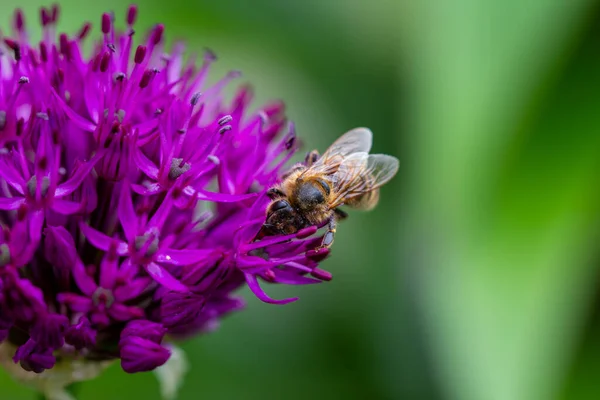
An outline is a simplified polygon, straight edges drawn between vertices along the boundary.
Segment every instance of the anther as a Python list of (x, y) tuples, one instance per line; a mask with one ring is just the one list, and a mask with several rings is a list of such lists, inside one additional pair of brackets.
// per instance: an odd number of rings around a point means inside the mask
[(53, 23), (57, 23), (59, 16), (60, 9), (59, 8), (58, 4), (54, 4), (51, 6), (50, 17), (50, 22)]
[(23, 12), (21, 9), (17, 9), (14, 16), (15, 26), (16, 30), (21, 33), (23, 32), (24, 24), (24, 19)]
[(218, 120), (218, 124), (221, 126), (223, 126), (228, 123), (232, 121), (233, 119), (231, 115), (227, 115)]
[(111, 29), (111, 25), (112, 21), (111, 22), (111, 17), (108, 13), (104, 13), (102, 16), (101, 28), (103, 33), (106, 34), (108, 34), (109, 33)]
[(139, 45), (136, 50), (134, 60), (136, 64), (141, 64), (143, 61), (145, 57), (146, 53), (146, 46), (140, 45)]
[(101, 72), (105, 72), (108, 70), (110, 59), (110, 54), (109, 52), (105, 52), (102, 57), (100, 63), (100, 70)]
[(91, 29), (91, 24), (89, 23), (85, 23), (82, 27), (78, 35), (79, 40), (81, 40), (85, 39), (88, 35)]
[(153, 71), (151, 70), (147, 70), (144, 72), (139, 84), (139, 87), (143, 89), (144, 88), (148, 86), (153, 75)]
[(131, 5), (128, 10), (127, 15), (127, 19), (126, 19), (128, 26), (132, 26), (135, 22), (137, 17), (137, 6), (135, 5)]
[(15, 60), (18, 61), (21, 59), (21, 52), (20, 45), (15, 41), (11, 39), (5, 37), (4, 42), (14, 53)]
[(40, 45), (40, 56), (43, 63), (46, 63), (48, 59), (48, 56), (46, 44), (43, 42), (41, 42)]
[(204, 60), (207, 61), (215, 61), (217, 58), (215, 52), (208, 48), (205, 48), (204, 51)]
[(232, 126), (230, 125), (226, 125), (221, 128), (220, 128), (218, 132), (222, 135), (228, 131), (232, 130)]
[(68, 48), (68, 38), (66, 34), (65, 33), (61, 33), (59, 37), (59, 50), (62, 55), (67, 56), (68, 54), (69, 49)]
[(51, 21), (51, 16), (48, 11), (45, 7), (42, 7), (40, 10), (40, 21), (42, 26), (44, 27), (48, 25)]
[(197, 92), (196, 94), (195, 92), (190, 101), (191, 105), (194, 106), (198, 103), (200, 96), (201, 98), (201, 93)]
[(29, 78), (25, 76), (21, 76), (23, 77), (20, 77), (18, 83), (21, 84), (25, 84), (30, 82)]
[(160, 24), (157, 24), (153, 31), (151, 41), (152, 39), (152, 44), (157, 45), (162, 39), (162, 38), (164, 31), (164, 25)]

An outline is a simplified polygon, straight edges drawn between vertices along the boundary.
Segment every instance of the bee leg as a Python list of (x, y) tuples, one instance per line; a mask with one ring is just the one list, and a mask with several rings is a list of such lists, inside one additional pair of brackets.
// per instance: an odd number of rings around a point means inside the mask
[(334, 209), (334, 213), (337, 220), (337, 221), (341, 221), (347, 218), (348, 216), (348, 214), (344, 211), (339, 208), (335, 208), (337, 209)]
[(309, 167), (317, 161), (320, 157), (320, 155), (318, 151), (317, 150), (313, 150), (309, 152), (308, 152), (305, 158), (305, 164), (308, 168)]
[(335, 216), (332, 216), (329, 220), (328, 225), (328, 229), (324, 236), (323, 237), (321, 244), (318, 249), (325, 248), (330, 248), (334, 242), (334, 238), (336, 230), (336, 220)]
[(270, 188), (267, 192), (267, 196), (272, 200), (276, 199), (277, 198), (285, 197), (285, 194), (277, 187), (272, 187), (274, 188)]

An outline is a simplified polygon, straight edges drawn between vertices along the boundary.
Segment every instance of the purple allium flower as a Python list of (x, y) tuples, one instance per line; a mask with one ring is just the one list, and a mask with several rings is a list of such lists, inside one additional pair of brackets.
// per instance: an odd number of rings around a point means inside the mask
[(58, 8), (42, 9), (43, 39), (38, 43), (30, 42), (21, 10), (15, 13), (13, 38), (4, 37), (0, 65), (0, 340), (15, 346), (14, 362), (36, 373), (52, 368), (58, 358), (93, 361), (120, 359), (125, 372), (149, 371), (165, 363), (171, 353), (162, 343), (166, 335), (184, 337), (214, 329), (222, 316), (242, 308), (244, 303), (231, 293), (245, 284), (264, 302), (282, 304), (296, 299), (274, 300), (265, 293), (259, 283), (309, 284), (331, 279), (331, 275), (316, 266), (328, 253), (328, 249), (317, 250), (321, 241), (314, 226), (292, 235), (257, 239), (269, 201), (265, 191), (278, 181), (297, 145), (293, 124), (286, 122), (282, 103), (269, 104), (251, 113), (252, 91), (243, 86), (230, 102), (224, 99), (223, 90), (240, 73), (232, 72), (213, 85), (205, 83), (215, 56), (208, 51), (199, 65), (184, 61), (184, 46), (176, 44), (166, 53), (163, 24), (155, 26), (139, 44), (132, 27), (138, 10), (133, 6), (128, 9), (125, 30), (118, 30), (111, 14), (101, 15), (102, 40), (93, 44), (89, 57), (82, 49), (92, 27), (86, 23), (77, 35), (56, 34)]

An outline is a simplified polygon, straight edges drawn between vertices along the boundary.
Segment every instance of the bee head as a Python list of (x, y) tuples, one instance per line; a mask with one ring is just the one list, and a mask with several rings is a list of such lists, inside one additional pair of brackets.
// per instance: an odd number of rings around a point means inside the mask
[(330, 193), (330, 188), (328, 183), (324, 180), (319, 178), (316, 178), (299, 183), (296, 196), (298, 205), (298, 207), (304, 210), (311, 209), (326, 203)]
[(298, 217), (294, 209), (286, 199), (279, 199), (274, 201), (268, 206), (267, 219), (263, 229), (265, 230), (267, 234), (286, 234), (295, 232), (297, 230), (296, 226), (299, 224)]

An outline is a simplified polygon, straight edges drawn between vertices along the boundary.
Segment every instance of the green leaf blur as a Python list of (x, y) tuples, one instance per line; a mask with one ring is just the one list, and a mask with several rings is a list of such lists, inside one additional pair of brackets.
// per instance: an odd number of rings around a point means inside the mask
[[(192, 367), (178, 399), (320, 399), (581, 400), (598, 398), (597, 377), (600, 372), (599, 234), (600, 230), (600, 2), (589, 0), (484, 0), (369, 0), (219, 0), (140, 0), (139, 32), (157, 22), (165, 23), (169, 40), (185, 39), (191, 53), (210, 47), (220, 56), (212, 78), (230, 69), (240, 69), (256, 89), (258, 100), (283, 98), (307, 149), (325, 149), (336, 137), (355, 126), (368, 126), (374, 131), (374, 151), (389, 153), (401, 159), (400, 174), (383, 190), (381, 204), (371, 213), (355, 212), (340, 226), (332, 257), (322, 265), (335, 275), (331, 283), (307, 287), (267, 287), (272, 296), (299, 295), (301, 301), (284, 307), (263, 304), (246, 291), (248, 309), (225, 320), (218, 332), (184, 343)], [(115, 365), (99, 378), (78, 387), (80, 400), (145, 398), (159, 400), (158, 386), (152, 374), (126, 375)], [(122, 22), (127, 5), (115, 0), (92, 2), (62, 0), (61, 29), (74, 33), (85, 20), (99, 25), (101, 11), (114, 10)], [(37, 34), (37, 7), (49, 4), (34, 0), (3, 0), (0, 6), (1, 26), (6, 33), (13, 8), (24, 7), (29, 27)], [(34, 400), (35, 394), (0, 372), (0, 399)]]

